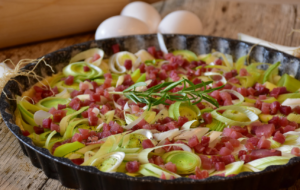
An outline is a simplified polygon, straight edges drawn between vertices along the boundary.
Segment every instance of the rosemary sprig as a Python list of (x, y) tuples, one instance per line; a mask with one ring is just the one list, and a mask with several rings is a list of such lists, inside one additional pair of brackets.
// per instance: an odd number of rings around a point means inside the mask
[[(144, 91), (136, 91), (137, 87), (147, 86), (147, 83), (141, 82), (135, 84), (126, 89), (122, 92), (110, 92), (110, 94), (121, 94), (136, 103), (143, 103), (147, 104), (149, 109), (154, 106), (161, 104), (168, 105), (166, 102), (167, 99), (174, 101), (189, 102), (194, 105), (197, 104), (203, 100), (205, 100), (210, 103), (217, 107), (219, 106), (218, 102), (207, 94), (219, 89), (223, 87), (223, 86), (215, 88), (208, 89), (205, 87), (214, 81), (203, 82), (199, 84), (195, 85), (190, 81), (186, 79), (183, 79), (175, 82), (165, 82), (152, 87)], [(174, 88), (183, 85), (183, 89), (177, 92), (169, 92)], [(204, 90), (200, 89), (204, 86)]]

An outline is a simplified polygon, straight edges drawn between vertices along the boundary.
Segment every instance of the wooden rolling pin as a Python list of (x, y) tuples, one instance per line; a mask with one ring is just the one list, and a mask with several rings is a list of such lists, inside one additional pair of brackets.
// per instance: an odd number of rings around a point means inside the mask
[[(95, 30), (100, 23), (107, 18), (114, 15), (118, 15), (124, 6), (133, 0), (44, 0), (40, 1), (34, 0), (20, 0), (16, 1), (12, 0), (0, 1), (0, 48), (33, 42), (48, 39), (79, 33)], [(150, 4), (158, 0), (144, 0)]]

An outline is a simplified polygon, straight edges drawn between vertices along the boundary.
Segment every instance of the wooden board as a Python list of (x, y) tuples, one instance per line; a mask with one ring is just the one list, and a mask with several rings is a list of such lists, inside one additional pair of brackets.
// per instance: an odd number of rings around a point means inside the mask
[[(294, 46), (300, 45), (300, 33), (295, 33), (290, 36), (286, 35), (291, 32), (291, 28), (300, 28), (300, 6), (288, 4), (265, 4), (240, 2), (234, 2), (207, 0), (168, 0), (165, 2), (155, 3), (154, 6), (163, 16), (175, 10), (184, 9), (189, 10), (197, 14), (202, 21), (204, 27), (203, 34), (233, 38), (237, 38), (237, 33), (241, 32), (261, 38), (266, 40), (285, 45)], [(60, 189), (68, 189), (60, 185), (59, 181), (47, 178), (41, 170), (32, 166), (29, 159), (23, 154), (16, 139), (3, 123), (0, 126), (0, 189), (9, 189), (13, 190), (24, 189), (41, 189), (45, 190)], [(78, 43), (94, 39), (94, 33), (86, 33), (79, 35), (71, 36), (17, 47), (4, 49), (0, 50), (0, 62), (10, 57), (15, 62), (21, 59), (28, 58), (36, 58), (61, 48)], [(300, 180), (292, 187), (287, 190), (296, 190), (300, 189)]]

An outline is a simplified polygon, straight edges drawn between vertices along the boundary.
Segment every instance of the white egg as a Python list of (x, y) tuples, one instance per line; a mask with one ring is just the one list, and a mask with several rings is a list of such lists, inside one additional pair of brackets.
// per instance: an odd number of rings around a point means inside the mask
[(147, 25), (143, 22), (135, 18), (124, 16), (114, 16), (107, 19), (100, 24), (96, 31), (95, 38), (96, 40), (106, 38), (122, 36), (127, 35), (143, 34), (147, 34), (149, 33), (149, 29)]
[(169, 14), (163, 18), (159, 25), (158, 30), (161, 33), (168, 33), (187, 34), (200, 34), (202, 30), (202, 24), (198, 16), (191, 12), (183, 10), (178, 10), (180, 11), (175, 11)]
[(151, 33), (156, 33), (157, 31), (158, 26), (161, 20), (161, 16), (160, 15), (154, 7), (147, 3), (138, 1), (137, 2), (133, 2), (126, 5), (121, 12), (121, 15), (132, 17), (133, 17), (142, 21), (146, 23), (148, 26)]

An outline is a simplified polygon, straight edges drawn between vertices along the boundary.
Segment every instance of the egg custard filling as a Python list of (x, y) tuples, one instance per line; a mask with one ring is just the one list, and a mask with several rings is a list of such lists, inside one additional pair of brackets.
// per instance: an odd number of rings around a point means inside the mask
[(83, 166), (93, 166), (104, 172), (121, 172), (133, 177), (152, 176), (164, 179), (173, 179), (183, 177), (202, 179), (215, 175), (229, 177), (244, 172), (259, 172), (271, 165), (283, 165), (296, 156), (300, 156), (300, 131), (298, 125), (300, 121), (300, 81), (287, 74), (279, 75), (280, 62), (268, 63), (248, 62), (248, 56), (241, 57), (234, 62), (232, 56), (218, 52), (202, 55), (198, 55), (188, 50), (178, 50), (167, 54), (152, 47), (133, 53), (121, 50), (115, 45), (113, 55), (105, 59), (105, 52), (98, 48), (89, 49), (74, 56), (62, 72), (45, 79), (17, 98), (16, 121), (25, 136), (30, 137), (35, 145), (49, 150), (54, 156), (68, 158), (75, 164)]

